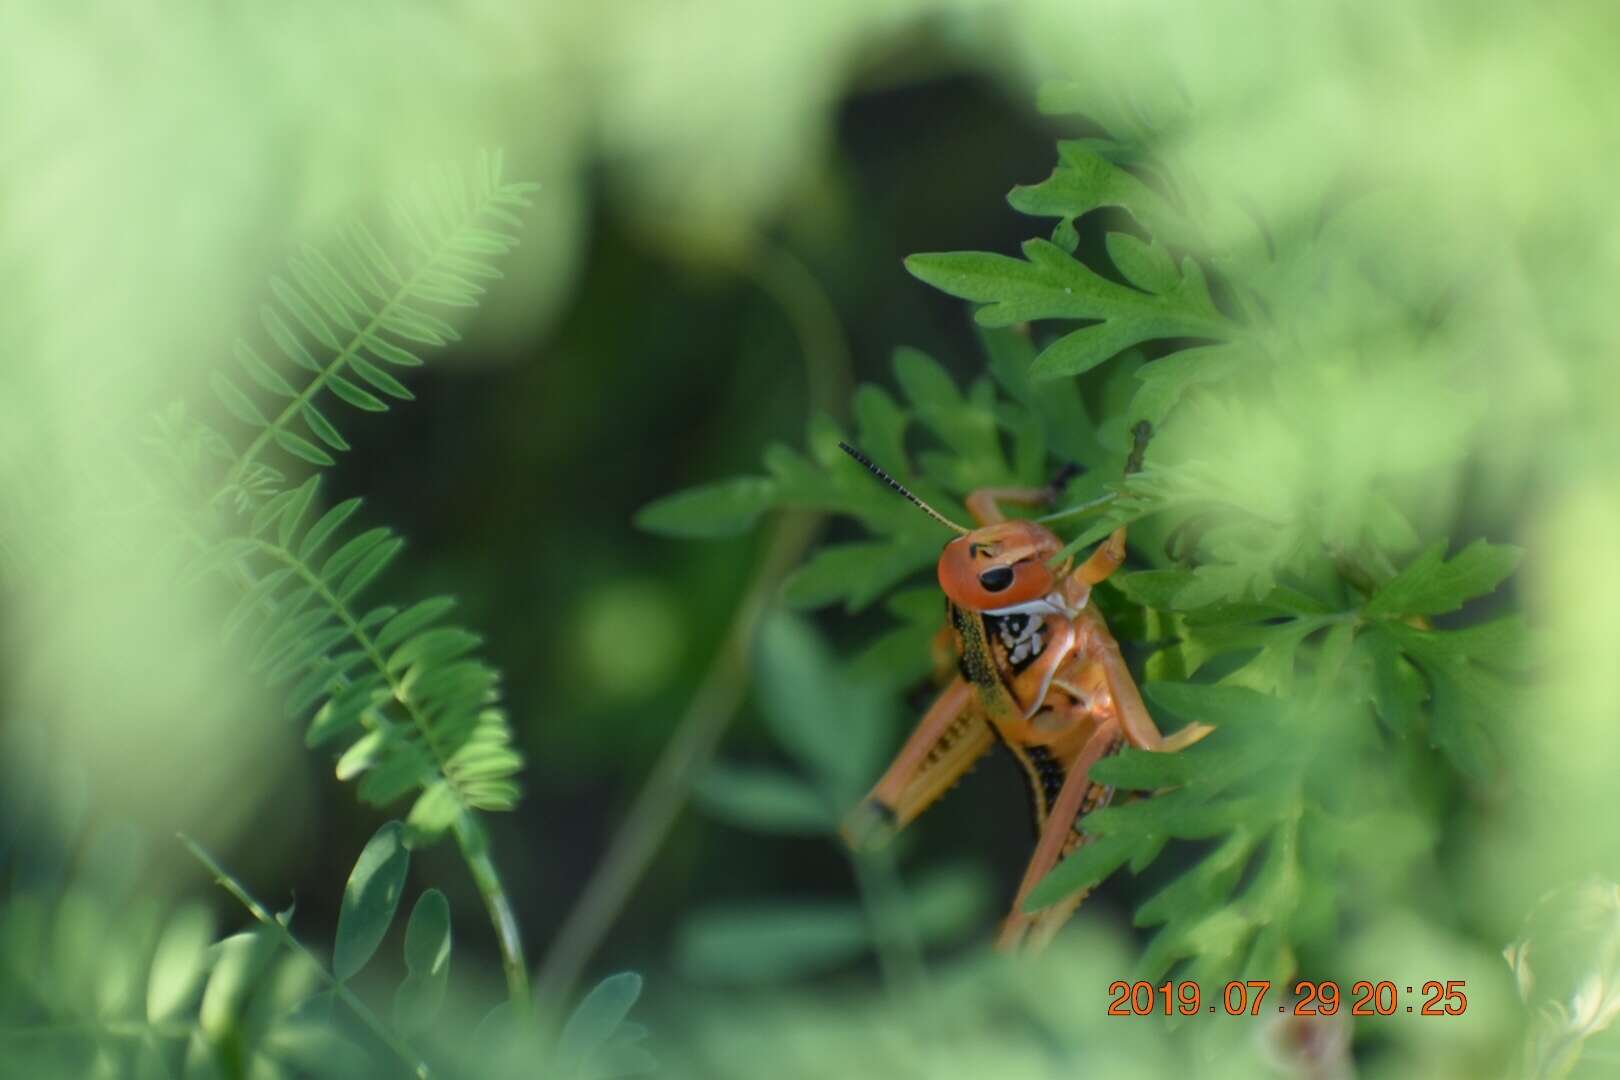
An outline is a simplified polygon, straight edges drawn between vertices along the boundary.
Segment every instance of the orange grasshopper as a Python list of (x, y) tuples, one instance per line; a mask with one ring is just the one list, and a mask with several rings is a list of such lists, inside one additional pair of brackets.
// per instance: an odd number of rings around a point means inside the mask
[[(1055, 569), (1048, 564), (1064, 547), (1055, 533), (1035, 521), (1006, 518), (1000, 504), (1038, 506), (1054, 499), (1057, 488), (976, 489), (965, 501), (977, 527), (970, 530), (945, 518), (851, 446), (841, 448), (958, 537), (947, 543), (937, 565), (960, 672), (933, 703), (868, 797), (848, 816), (841, 832), (852, 847), (863, 847), (907, 825), (946, 791), (999, 739), (1026, 772), (1039, 839), (997, 942), (998, 949), (1045, 945), (1085, 898), (1083, 892), (1030, 916), (1023, 912), (1025, 897), (1053, 866), (1086, 839), (1074, 826), (1078, 817), (1111, 801), (1114, 789), (1088, 779), (1093, 764), (1126, 744), (1149, 751), (1171, 752), (1196, 742), (1213, 729), (1194, 723), (1167, 737), (1159, 731), (1101, 614), (1088, 602), (1092, 588), (1123, 565), (1126, 529), (1118, 528), (1077, 568), (1071, 558)], [(1150, 428), (1139, 424), (1127, 474), (1138, 469)]]

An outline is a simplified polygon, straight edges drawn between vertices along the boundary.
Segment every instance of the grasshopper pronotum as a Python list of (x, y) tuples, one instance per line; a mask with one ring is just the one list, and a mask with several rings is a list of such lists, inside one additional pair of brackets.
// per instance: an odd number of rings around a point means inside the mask
[[(851, 446), (841, 447), (942, 525), (960, 534), (946, 544), (938, 563), (938, 579), (947, 599), (948, 629), (954, 639), (959, 672), (931, 706), (875, 787), (844, 823), (843, 836), (858, 848), (910, 823), (949, 788), (999, 738), (1025, 770), (1039, 839), (996, 947), (1044, 946), (1084, 899), (1084, 892), (1029, 916), (1022, 911), (1026, 895), (1056, 863), (1086, 839), (1074, 826), (1078, 816), (1109, 803), (1114, 789), (1089, 780), (1091, 766), (1126, 743), (1150, 751), (1175, 751), (1195, 742), (1213, 729), (1194, 723), (1167, 737), (1157, 729), (1103, 616), (1089, 603), (1091, 589), (1125, 561), (1125, 528), (1116, 529), (1082, 564), (1048, 565), (1064, 546), (1056, 534), (1035, 521), (1006, 519), (1000, 504), (1040, 505), (1054, 498), (1055, 488), (979, 489), (965, 501), (977, 527), (969, 530), (937, 513)], [(1128, 472), (1138, 465), (1149, 429), (1140, 424)]]

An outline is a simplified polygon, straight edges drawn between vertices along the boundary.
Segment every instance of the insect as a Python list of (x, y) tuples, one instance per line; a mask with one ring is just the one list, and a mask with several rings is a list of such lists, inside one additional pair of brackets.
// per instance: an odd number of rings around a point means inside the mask
[[(1064, 546), (1053, 532), (1035, 521), (1006, 518), (1002, 504), (1034, 506), (1051, 502), (1058, 488), (994, 488), (973, 491), (965, 503), (977, 526), (969, 530), (938, 513), (854, 448), (840, 443), (845, 451), (942, 525), (958, 534), (944, 546), (936, 571), (946, 598), (947, 625), (958, 659), (958, 672), (930, 707), (866, 799), (846, 819), (841, 832), (851, 847), (869, 847), (909, 824), (943, 794), (998, 740), (1007, 747), (1026, 775), (1039, 840), (997, 941), (998, 949), (1044, 946), (1085, 898), (1083, 892), (1031, 915), (1022, 910), (1030, 890), (1062, 859), (1087, 839), (1074, 826), (1079, 816), (1110, 803), (1114, 789), (1089, 779), (1094, 763), (1126, 744), (1149, 751), (1172, 752), (1194, 743), (1213, 729), (1193, 723), (1167, 737), (1156, 727), (1103, 616), (1089, 602), (1092, 588), (1123, 565), (1127, 530), (1119, 527), (1076, 567), (1072, 557), (1054, 569), (1050, 564)], [(1138, 469), (1151, 428), (1139, 424), (1126, 475)]]

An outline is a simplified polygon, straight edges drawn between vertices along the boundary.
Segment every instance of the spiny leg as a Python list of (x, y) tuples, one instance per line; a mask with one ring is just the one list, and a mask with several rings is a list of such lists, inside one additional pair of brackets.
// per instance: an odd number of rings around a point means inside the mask
[(994, 735), (978, 710), (973, 685), (958, 677), (947, 687), (922, 718), (885, 773), (865, 799), (846, 818), (840, 830), (847, 844), (857, 849), (874, 846), (911, 822), (955, 783), (991, 747)]
[[(1098, 727), (1086, 741), (1079, 754), (1067, 770), (1062, 786), (1042, 826), (1035, 851), (1029, 863), (996, 945), (998, 950), (1011, 950), (1022, 941), (1032, 918), (1022, 910), (1028, 894), (1075, 843), (1074, 824), (1081, 811), (1091, 784), (1089, 773), (1093, 765), (1115, 747), (1120, 737), (1118, 727), (1110, 721)], [(1070, 915), (1078, 904), (1077, 900), (1067, 908)]]

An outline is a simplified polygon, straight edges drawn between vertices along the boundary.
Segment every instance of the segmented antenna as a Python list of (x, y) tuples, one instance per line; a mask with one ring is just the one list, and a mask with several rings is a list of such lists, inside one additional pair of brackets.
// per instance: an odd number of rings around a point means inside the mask
[(945, 517), (915, 495), (858, 450), (848, 444), (841, 441), (839, 447), (875, 475), (935, 520), (958, 533), (964, 535), (970, 531)]

